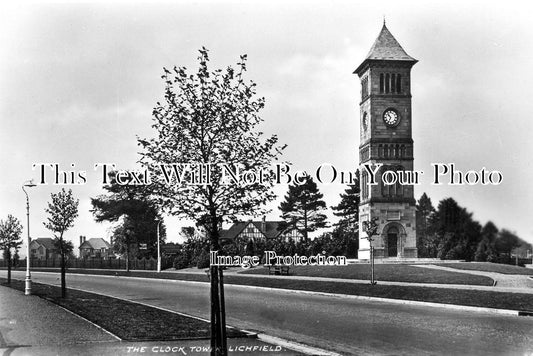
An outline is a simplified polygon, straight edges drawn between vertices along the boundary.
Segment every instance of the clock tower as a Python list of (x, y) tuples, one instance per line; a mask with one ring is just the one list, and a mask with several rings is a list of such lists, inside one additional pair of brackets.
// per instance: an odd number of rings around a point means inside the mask
[[(370, 258), (370, 245), (362, 228), (362, 222), (377, 218), (378, 230), (372, 241), (375, 258), (417, 258), (414, 187), (399, 179), (394, 183), (394, 177), (400, 178), (403, 172), (413, 172), (413, 149), (411, 99), (411, 68), (418, 61), (407, 54), (390, 32), (384, 22), (381, 31), (365, 59), (357, 68), (354, 73), (359, 76), (361, 83), (360, 116), (360, 136), (359, 157), (361, 177), (360, 182), (361, 193), (359, 212), (359, 259), (366, 259)], [(375, 184), (371, 184), (372, 176), (365, 166), (371, 168), (375, 174)]]

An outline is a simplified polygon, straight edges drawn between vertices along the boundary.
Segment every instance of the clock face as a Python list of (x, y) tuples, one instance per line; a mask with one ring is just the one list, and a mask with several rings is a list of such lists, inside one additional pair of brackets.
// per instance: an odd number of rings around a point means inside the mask
[(384, 112), (383, 117), (384, 122), (389, 126), (395, 126), (399, 124), (400, 118), (398, 114), (395, 110), (391, 109), (389, 109)]

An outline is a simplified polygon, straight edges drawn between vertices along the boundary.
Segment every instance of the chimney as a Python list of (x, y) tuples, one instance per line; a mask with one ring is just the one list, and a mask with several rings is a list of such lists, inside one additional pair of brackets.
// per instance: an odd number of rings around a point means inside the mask
[(80, 248), (81, 246), (84, 242), (85, 242), (86, 238), (85, 236), (81, 235), (80, 236)]
[(264, 232), (266, 231), (266, 216), (263, 216), (261, 224), (261, 231)]

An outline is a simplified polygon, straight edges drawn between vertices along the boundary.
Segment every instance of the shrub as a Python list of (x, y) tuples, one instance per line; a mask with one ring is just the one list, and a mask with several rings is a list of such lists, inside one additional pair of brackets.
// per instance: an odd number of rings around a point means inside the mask
[(190, 267), (190, 261), (186, 253), (182, 252), (177, 255), (177, 256), (174, 260), (173, 264), (174, 268), (178, 269), (182, 269)]
[(204, 268), (208, 268), (210, 265), (209, 252), (203, 249), (197, 258), (196, 264), (197, 268), (201, 269)]

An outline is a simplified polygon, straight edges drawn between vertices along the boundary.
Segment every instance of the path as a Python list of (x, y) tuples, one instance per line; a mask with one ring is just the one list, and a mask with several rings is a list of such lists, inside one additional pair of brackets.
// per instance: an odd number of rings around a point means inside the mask
[[(509, 289), (509, 291), (519, 290), (524, 291), (528, 293), (533, 293), (533, 279), (526, 275), (515, 275), (492, 272), (469, 270), (465, 270), (435, 265), (413, 265), (411, 266), (425, 268), (438, 269), (453, 272), (463, 273), (475, 275), (486, 276), (492, 278), (496, 282), (494, 286), (501, 290), (502, 288)], [(527, 290), (532, 290), (529, 292)]]

